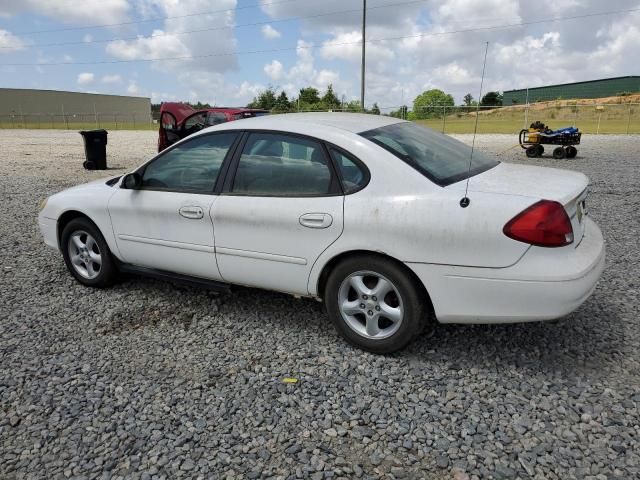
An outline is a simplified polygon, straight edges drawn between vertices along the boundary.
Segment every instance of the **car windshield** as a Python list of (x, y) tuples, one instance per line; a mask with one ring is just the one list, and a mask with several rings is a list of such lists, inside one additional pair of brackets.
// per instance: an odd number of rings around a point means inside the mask
[(463, 143), (448, 136), (410, 122), (402, 122), (363, 132), (359, 134), (382, 147), (410, 165), (438, 185), (445, 186), (478, 174), (496, 166), (499, 162), (475, 149), (470, 170), (469, 165), (471, 148)]

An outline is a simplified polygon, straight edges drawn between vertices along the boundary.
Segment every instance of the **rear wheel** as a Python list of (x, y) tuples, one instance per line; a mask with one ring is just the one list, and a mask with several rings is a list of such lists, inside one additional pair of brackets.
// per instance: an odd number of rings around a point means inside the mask
[(558, 147), (554, 149), (553, 154), (553, 158), (556, 159), (564, 159), (566, 155), (565, 149), (562, 147)]
[(538, 144), (537, 146), (536, 144), (536, 156), (540, 157), (542, 156), (544, 152), (544, 148), (542, 145)]
[(66, 265), (71, 274), (83, 285), (101, 288), (112, 285), (117, 277), (117, 268), (104, 238), (95, 224), (86, 218), (77, 218), (70, 221), (65, 227), (62, 233), (60, 245)]
[(325, 293), (325, 303), (329, 314), (338, 332), (350, 343), (373, 353), (390, 353), (403, 348), (419, 334), (427, 324), (424, 293), (414, 284), (413, 279), (402, 267), (387, 259), (370, 256), (349, 258), (337, 266), (328, 277)]
[(532, 145), (528, 147), (527, 147), (525, 153), (526, 151), (526, 156), (530, 158), (534, 158), (534, 157), (538, 156), (537, 149), (537, 145)]
[(571, 159), (576, 157), (577, 153), (577, 148), (573, 146), (567, 146), (565, 150), (566, 156), (566, 158)]

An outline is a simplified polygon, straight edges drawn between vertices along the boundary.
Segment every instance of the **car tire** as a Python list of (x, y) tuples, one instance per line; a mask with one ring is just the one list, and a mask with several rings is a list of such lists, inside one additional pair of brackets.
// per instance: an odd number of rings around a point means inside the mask
[(556, 159), (564, 159), (566, 155), (565, 149), (562, 147), (558, 147), (554, 149), (553, 154), (553, 158)]
[(537, 157), (541, 157), (542, 156), (544, 152), (544, 148), (542, 145), (538, 144), (536, 150), (536, 155)]
[(72, 220), (64, 227), (60, 240), (60, 246), (66, 266), (71, 274), (83, 285), (98, 288), (104, 288), (110, 286), (116, 281), (118, 274), (117, 267), (107, 244), (102, 234), (95, 224), (85, 217), (80, 217)]
[[(360, 256), (347, 259), (336, 266), (328, 276), (324, 299), (327, 311), (338, 333), (351, 344), (370, 352), (380, 354), (392, 353), (403, 348), (427, 327), (433, 325), (433, 321), (427, 317), (428, 303), (423, 290), (416, 285), (415, 281), (407, 270), (393, 261), (384, 258), (372, 256)], [(383, 295), (378, 299), (377, 291)]]

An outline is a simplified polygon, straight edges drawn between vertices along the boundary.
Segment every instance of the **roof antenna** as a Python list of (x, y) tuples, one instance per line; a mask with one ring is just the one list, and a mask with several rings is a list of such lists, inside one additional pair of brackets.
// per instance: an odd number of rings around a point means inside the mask
[(470, 177), (470, 173), (471, 169), (476, 137), (478, 124), (480, 103), (482, 96), (483, 86), (489, 42), (486, 42), (485, 52), (483, 66), (480, 89), (480, 91), (477, 104), (474, 131), (471, 150), (466, 184), (465, 193), (464, 197), (460, 201), (460, 207), (465, 208), (470, 205), (470, 200), (467, 195)]

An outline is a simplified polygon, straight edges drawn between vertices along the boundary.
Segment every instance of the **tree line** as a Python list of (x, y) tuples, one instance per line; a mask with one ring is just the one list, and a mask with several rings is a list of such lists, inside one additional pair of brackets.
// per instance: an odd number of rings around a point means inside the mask
[[(284, 113), (302, 111), (326, 111), (331, 110), (351, 112), (364, 112), (358, 100), (345, 101), (344, 97), (339, 99), (330, 83), (325, 92), (320, 92), (317, 88), (309, 86), (300, 89), (297, 96), (290, 98), (284, 90), (278, 91), (271, 86), (260, 92), (247, 104), (248, 108), (268, 110), (275, 113)], [(468, 113), (475, 107), (486, 109), (503, 105), (503, 95), (496, 91), (491, 91), (482, 96), (479, 103), (474, 98), (470, 92), (466, 94), (461, 105), (456, 106), (452, 95), (438, 89), (430, 89), (415, 97), (411, 111), (406, 104), (387, 114), (393, 117), (411, 120), (437, 118), (447, 115)], [(212, 108), (209, 103), (187, 103), (197, 110)], [(382, 113), (376, 102), (370, 109), (365, 109), (364, 113), (378, 114)], [(161, 104), (152, 104), (152, 112), (159, 111)]]
[[(337, 110), (351, 112), (363, 112), (358, 100), (347, 101), (340, 100), (335, 93), (331, 83), (324, 93), (313, 87), (301, 88), (297, 97), (289, 98), (284, 90), (278, 92), (273, 86), (261, 91), (246, 107), (267, 110), (277, 113), (283, 113), (301, 111), (320, 111)], [(440, 117), (444, 114), (461, 113), (469, 112), (469, 107), (479, 106), (477, 102), (469, 92), (463, 98), (464, 103), (456, 108), (453, 96), (439, 89), (433, 89), (423, 92), (414, 99), (412, 111), (408, 106), (402, 106), (397, 110), (389, 112), (390, 116), (412, 120), (434, 118)], [(485, 94), (480, 101), (480, 108), (484, 109), (502, 105), (502, 94), (494, 90)], [(364, 113), (381, 114), (380, 109), (375, 102), (371, 109), (365, 109)]]
[[(300, 89), (297, 97), (290, 98), (284, 90), (279, 93), (272, 86), (262, 91), (247, 104), (247, 108), (252, 108), (268, 110), (277, 113), (282, 113), (302, 111), (321, 111), (336, 110), (352, 112), (363, 112), (358, 100), (347, 101), (338, 98), (331, 84), (329, 84), (325, 92), (322, 93), (317, 89), (311, 86)], [(380, 114), (380, 110), (376, 102), (371, 109), (365, 109), (365, 113)]]
[[(435, 118), (440, 118), (444, 115), (469, 113), (474, 107), (478, 107), (478, 103), (469, 92), (463, 98), (463, 104), (458, 106), (455, 105), (453, 96), (439, 89), (430, 89), (422, 93), (415, 98), (413, 104), (413, 109), (409, 112), (407, 106), (402, 106), (397, 110), (390, 112), (389, 116), (411, 120)], [(503, 97), (501, 93), (496, 91), (490, 91), (481, 98), (479, 106), (482, 109), (487, 109), (498, 106), (502, 106), (503, 101)]]

